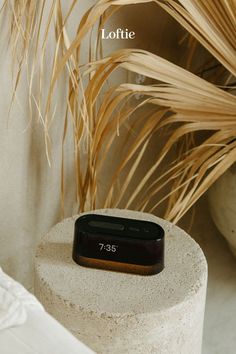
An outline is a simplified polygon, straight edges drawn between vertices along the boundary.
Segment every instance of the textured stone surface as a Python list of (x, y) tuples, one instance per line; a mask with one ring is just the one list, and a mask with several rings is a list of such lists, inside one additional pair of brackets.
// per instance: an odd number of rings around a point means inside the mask
[(159, 222), (165, 228), (166, 236), (165, 269), (159, 274), (152, 276), (143, 276), (85, 268), (74, 263), (71, 257), (74, 225), (75, 218), (67, 219), (53, 228), (42, 240), (38, 248), (35, 261), (35, 291), (36, 295), (50, 313), (86, 344), (99, 353), (105, 353), (120, 354), (124, 353), (137, 354), (152, 353), (165, 354), (201, 354), (201, 348), (207, 277), (207, 266), (205, 258), (200, 248), (195, 241), (179, 228), (150, 214), (124, 210), (100, 210), (95, 212)]

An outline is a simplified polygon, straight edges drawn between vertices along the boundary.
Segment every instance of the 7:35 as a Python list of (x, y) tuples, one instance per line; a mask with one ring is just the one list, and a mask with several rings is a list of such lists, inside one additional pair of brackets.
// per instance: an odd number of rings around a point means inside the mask
[(117, 251), (118, 245), (109, 244), (99, 243), (100, 251), (105, 250), (108, 252), (111, 252), (115, 253)]

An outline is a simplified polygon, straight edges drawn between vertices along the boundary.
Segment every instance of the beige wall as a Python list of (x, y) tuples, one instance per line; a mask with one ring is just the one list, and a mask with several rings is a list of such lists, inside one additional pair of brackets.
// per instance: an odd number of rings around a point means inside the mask
[[(9, 25), (6, 17), (2, 24), (0, 47), (0, 86), (1, 90), (0, 101), (0, 199), (0, 265), (7, 272), (29, 288), (32, 286), (33, 265), (32, 261), (35, 247), (38, 238), (60, 219), (60, 140), (63, 128), (61, 123), (63, 115), (60, 103), (63, 99), (63, 84), (58, 89), (58, 105), (52, 129), (53, 154), (52, 167), (48, 167), (45, 153), (42, 126), (35, 118), (35, 109), (31, 123), (28, 109), (27, 90), (27, 78), (25, 72), (18, 91), (18, 100), (20, 104), (15, 103), (12, 112), (9, 124), (7, 118), (12, 89), (11, 72), (11, 57), (7, 47), (7, 29)], [(173, 57), (176, 62), (179, 58), (177, 49), (176, 32), (172, 30), (174, 22), (158, 11), (157, 6), (152, 4), (130, 7), (116, 15), (111, 25), (115, 27), (127, 27), (131, 30), (136, 30), (137, 40), (130, 43), (133, 47), (138, 46), (155, 52), (168, 58)], [(66, 214), (70, 215), (73, 211), (73, 196), (74, 192), (73, 181), (73, 146), (72, 139), (69, 138), (66, 145), (67, 157), (67, 172), (66, 181), (67, 199)], [(79, 20), (79, 14), (96, 1), (86, 1), (86, 7), (83, 1), (74, 14), (69, 33), (74, 32)], [(115, 48), (129, 43), (105, 42), (105, 49), (106, 53)], [(86, 54), (87, 49), (86, 44), (82, 52)], [(113, 167), (110, 163), (106, 173)], [(69, 2), (65, 1), (65, 6)]]

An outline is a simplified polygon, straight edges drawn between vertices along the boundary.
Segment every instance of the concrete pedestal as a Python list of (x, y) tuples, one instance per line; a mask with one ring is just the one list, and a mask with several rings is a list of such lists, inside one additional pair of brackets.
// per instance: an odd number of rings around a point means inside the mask
[(51, 314), (83, 342), (98, 353), (107, 354), (146, 354), (150, 353), (165, 354), (201, 354), (201, 348), (207, 280), (207, 264), (202, 251), (195, 241), (179, 228), (150, 214), (116, 209), (94, 211), (98, 213), (133, 218), (143, 219), (160, 223), (165, 230), (166, 236), (165, 268), (160, 274), (149, 276), (144, 276), (107, 271), (82, 267), (74, 263), (71, 256), (74, 226), (76, 218), (67, 219), (55, 226), (42, 240), (38, 247), (35, 262), (35, 294)]

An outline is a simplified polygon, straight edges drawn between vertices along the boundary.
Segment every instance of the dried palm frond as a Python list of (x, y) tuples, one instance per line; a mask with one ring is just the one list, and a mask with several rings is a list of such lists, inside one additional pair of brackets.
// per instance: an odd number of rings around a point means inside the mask
[[(149, 52), (133, 49), (124, 49), (111, 54), (104, 58), (101, 46), (100, 30), (111, 16), (124, 5), (148, 3), (152, 0), (100, 0), (85, 13), (73, 39), (69, 38), (66, 27), (77, 1), (72, 1), (64, 17), (60, 0), (54, 0), (52, 4), (43, 38), (40, 75), (42, 80), (47, 39), (53, 16), (56, 18), (55, 25), (56, 44), (49, 85), (45, 106), (42, 107), (42, 83), (41, 79), (37, 105), (44, 128), (47, 156), (50, 161), (50, 140), (49, 131), (52, 120), (52, 108), (56, 85), (62, 74), (66, 72), (68, 95), (64, 125), (63, 144), (67, 133), (67, 123), (70, 115), (72, 119), (74, 132), (77, 202), (81, 211), (87, 208), (120, 206), (155, 212), (160, 203), (168, 201), (164, 217), (177, 222), (197, 200), (232, 163), (236, 162), (236, 101), (232, 91), (236, 77), (236, 2), (232, 0), (178, 0), (155, 0), (156, 4), (161, 7), (181, 24), (189, 35), (189, 51), (186, 58), (186, 69), (179, 67), (164, 59)], [(37, 39), (41, 30), (41, 22), (44, 11), (44, 1), (37, 2), (41, 15), (36, 17), (36, 2), (30, 5), (27, 0), (14, 1), (12, 38), (16, 48), (18, 42), (16, 38), (20, 35), (24, 39), (21, 48), (21, 59), (28, 54), (30, 39), (36, 33)], [(110, 147), (116, 145), (117, 129), (125, 130), (128, 125), (126, 153), (122, 154), (122, 150), (117, 151), (118, 158), (114, 162), (110, 180), (106, 188), (106, 197), (97, 204), (101, 173), (109, 155)], [(157, 151), (152, 165), (146, 171), (130, 193), (130, 188), (135, 182), (135, 175), (142, 162), (152, 138), (165, 127), (171, 127), (173, 131), (160, 151)], [(153, 85), (136, 85), (129, 83), (124, 83), (118, 86), (106, 88), (105, 84), (113, 72), (121, 68), (146, 76), (157, 82)], [(85, 35), (91, 32), (98, 21), (97, 40), (91, 45), (88, 63), (82, 64), (80, 60), (80, 48)], [(198, 55), (198, 43), (211, 54), (210, 62), (196, 70), (197, 74), (189, 72), (194, 55)], [(169, 164), (166, 160), (173, 147), (185, 144), (176, 160)], [(145, 97), (139, 104), (133, 104), (132, 97), (138, 93)], [(64, 188), (63, 173), (65, 156), (62, 151), (62, 195), (64, 199)], [(27, 23), (24, 18), (23, 8), (27, 8), (27, 13), (34, 14)], [(210, 72), (209, 82), (200, 77), (204, 71)], [(144, 107), (151, 109), (143, 115), (133, 118)], [(84, 158), (83, 144), (86, 144), (86, 164), (81, 163)], [(17, 84), (22, 67), (23, 59), (19, 63)], [(221, 75), (221, 88), (215, 85)], [(31, 70), (31, 88), (35, 70)], [(158, 170), (162, 172), (157, 179), (154, 174)], [(118, 186), (121, 178), (123, 187)], [(37, 40), (36, 52), (40, 46)], [(196, 138), (200, 132), (200, 140)], [(163, 164), (167, 167), (161, 170)]]
[[(138, 207), (145, 205), (146, 209), (151, 198), (167, 183), (166, 175), (162, 186), (159, 179), (150, 185), (151, 177), (174, 144), (185, 135), (198, 131), (208, 131), (213, 134), (194, 149), (187, 152), (169, 172), (169, 183), (173, 182), (173, 176), (176, 181), (174, 191), (169, 196), (169, 205), (166, 216), (177, 221), (209, 187), (209, 183), (213, 183), (235, 160), (231, 158), (236, 153), (234, 140), (236, 129), (235, 115), (236, 111), (236, 103), (235, 96), (211, 84), (189, 72), (161, 58), (147, 52), (138, 50), (122, 50), (112, 54), (112, 57), (107, 58), (107, 65), (97, 63), (92, 66), (98, 66), (98, 71), (101, 75), (108, 70), (109, 66), (115, 63), (119, 66), (165, 83), (154, 86), (146, 86), (130, 84), (121, 84), (117, 90), (132, 95), (138, 93), (149, 97), (148, 102), (160, 106), (166, 106), (173, 114), (159, 122), (157, 121), (159, 130), (166, 125), (181, 124), (173, 133), (157, 157), (156, 161), (137, 186), (136, 190), (132, 195), (125, 207), (131, 207), (136, 199), (143, 202)], [(117, 96), (122, 101), (122, 97), (118, 92)], [(99, 65), (103, 66), (101, 71)]]

